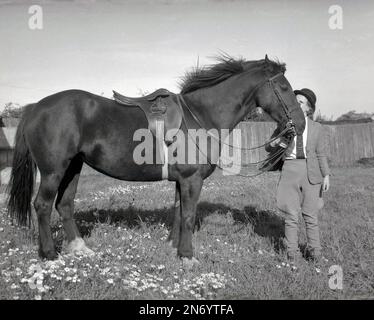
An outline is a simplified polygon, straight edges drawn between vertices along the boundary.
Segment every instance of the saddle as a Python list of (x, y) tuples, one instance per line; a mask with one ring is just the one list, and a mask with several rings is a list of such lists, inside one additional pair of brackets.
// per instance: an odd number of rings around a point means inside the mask
[(148, 121), (148, 128), (156, 138), (156, 126), (163, 122), (164, 141), (169, 145), (173, 141), (174, 137), (170, 137), (166, 141), (165, 136), (166, 132), (171, 129), (180, 129), (183, 116), (183, 112), (177, 100), (177, 95), (163, 88), (162, 88), (142, 97), (130, 97), (124, 96), (113, 90), (113, 96), (116, 102), (126, 107), (133, 107), (135, 106), (141, 108), (145, 115)]

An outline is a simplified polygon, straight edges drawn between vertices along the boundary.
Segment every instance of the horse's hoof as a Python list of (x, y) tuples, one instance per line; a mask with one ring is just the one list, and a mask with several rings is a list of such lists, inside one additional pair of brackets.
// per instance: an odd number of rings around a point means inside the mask
[(40, 258), (52, 261), (53, 260), (55, 260), (59, 257), (58, 256), (55, 250), (49, 250), (45, 252), (44, 252), (40, 250), (39, 249), (39, 254)]
[(76, 238), (70, 242), (67, 249), (68, 253), (77, 255), (90, 256), (94, 255), (94, 251), (87, 247), (85, 244), (84, 240), (81, 238)]
[(64, 257), (60, 254), (58, 254), (57, 257), (57, 259), (52, 261), (47, 261), (45, 264), (46, 267), (49, 268), (53, 267), (60, 264), (64, 264)]
[(82, 250), (76, 252), (77, 255), (90, 256), (92, 256), (96, 253), (93, 250), (85, 246), (85, 247), (81, 249)]
[(191, 270), (194, 266), (198, 266), (200, 263), (197, 259), (193, 257), (191, 258), (183, 257), (182, 260), (182, 265), (185, 270)]

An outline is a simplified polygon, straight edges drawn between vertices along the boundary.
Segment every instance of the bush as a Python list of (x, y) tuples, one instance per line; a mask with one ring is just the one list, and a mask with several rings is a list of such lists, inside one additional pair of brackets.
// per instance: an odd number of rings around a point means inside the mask
[(367, 167), (374, 167), (374, 157), (370, 157), (372, 158), (362, 158), (357, 161), (357, 162), (360, 166)]
[(1, 113), (0, 116), (3, 118), (21, 118), (24, 109), (25, 108), (17, 104), (10, 102), (8, 103), (6, 103), (4, 109)]

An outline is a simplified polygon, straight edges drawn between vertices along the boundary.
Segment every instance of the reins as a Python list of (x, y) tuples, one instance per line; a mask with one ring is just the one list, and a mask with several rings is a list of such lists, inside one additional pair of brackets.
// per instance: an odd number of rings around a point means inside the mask
[[(272, 155), (272, 156), (254, 163), (251, 164), (257, 164), (264, 163), (268, 162), (269, 164), (271, 160), (275, 159), (275, 161), (269, 166), (265, 166), (261, 167), (259, 172), (252, 175), (246, 175), (238, 173), (237, 175), (242, 177), (251, 178), (255, 177), (264, 173), (265, 172), (270, 170), (275, 167), (276, 164), (281, 160), (286, 149), (282, 150), (283, 149), (279, 149), (279, 150)], [(216, 166), (221, 170), (225, 172), (229, 172), (231, 175), (230, 171), (227, 170), (217, 163), (215, 164), (211, 163), (211, 162), (208, 157), (200, 148), (196, 142), (195, 141), (195, 145), (199, 151), (203, 154), (210, 166)], [(194, 139), (190, 136), (186, 122), (185, 117), (183, 116), (182, 120), (186, 128), (188, 134), (192, 140)]]

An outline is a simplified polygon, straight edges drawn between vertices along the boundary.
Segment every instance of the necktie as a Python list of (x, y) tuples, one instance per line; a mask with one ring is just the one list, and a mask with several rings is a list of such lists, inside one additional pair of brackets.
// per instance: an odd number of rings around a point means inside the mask
[(296, 159), (305, 159), (304, 149), (303, 144), (303, 138), (302, 133), (301, 135), (297, 135), (296, 140)]

